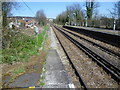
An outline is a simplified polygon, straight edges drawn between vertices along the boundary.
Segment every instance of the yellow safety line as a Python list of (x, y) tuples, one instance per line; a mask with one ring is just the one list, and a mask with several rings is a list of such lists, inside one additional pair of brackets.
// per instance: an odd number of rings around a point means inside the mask
[(35, 88), (35, 86), (31, 86), (28, 88)]

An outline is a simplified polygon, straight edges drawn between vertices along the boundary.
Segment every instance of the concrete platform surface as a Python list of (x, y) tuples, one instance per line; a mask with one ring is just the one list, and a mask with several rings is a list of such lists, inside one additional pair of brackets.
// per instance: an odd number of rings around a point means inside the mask
[(46, 62), (46, 68), (45, 79), (45, 83), (44, 88), (74, 88), (74, 85), (72, 84), (72, 80), (68, 77), (67, 72), (65, 70), (63, 65), (57, 52), (55, 49), (53, 49), (49, 51), (48, 56)]
[(88, 27), (76, 26), (72, 26), (66, 25), (66, 26), (78, 28), (85, 29), (93, 31), (98, 31), (99, 32), (106, 33), (114, 35), (116, 35), (120, 36), (120, 31), (118, 30), (112, 30), (99, 28)]

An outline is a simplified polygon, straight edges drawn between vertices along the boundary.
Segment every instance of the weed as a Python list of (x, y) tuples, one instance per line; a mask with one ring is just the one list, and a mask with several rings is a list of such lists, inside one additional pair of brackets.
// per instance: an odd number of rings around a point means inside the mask
[(27, 62), (30, 56), (37, 54), (39, 52), (39, 48), (44, 46), (42, 46), (42, 43), (44, 39), (44, 35), (45, 35), (48, 28), (48, 26), (45, 26), (44, 31), (38, 35), (38, 44), (37, 41), (36, 36), (28, 36), (21, 33), (15, 33), (15, 35), (14, 35), (8, 40), (10, 40), (10, 44), (9, 46), (11, 47), (2, 49), (2, 56), (0, 56), (1, 57), (3, 58), (1, 60), (0, 58), (0, 63), (7, 63), (12, 64), (12, 62), (19, 62), (23, 61)]
[(18, 75), (19, 74), (24, 72), (25, 71), (24, 68), (17, 68), (19, 69), (15, 69), (15, 71), (13, 73)]
[(41, 82), (40, 85), (43, 86), (46, 84), (43, 82)]

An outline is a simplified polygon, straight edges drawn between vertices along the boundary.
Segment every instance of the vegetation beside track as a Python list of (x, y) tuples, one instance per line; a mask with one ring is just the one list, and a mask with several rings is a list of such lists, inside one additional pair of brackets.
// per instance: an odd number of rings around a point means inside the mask
[[(29, 57), (38, 53), (40, 47), (41, 47), (44, 37), (45, 34), (48, 28), (48, 26), (45, 26), (44, 29), (44, 31), (38, 35), (38, 41), (37, 43), (37, 39), (35, 35), (30, 36), (23, 34), (19, 32), (16, 32), (16, 30), (12, 31), (14, 30), (9, 30), (9, 33), (8, 31), (10, 38), (9, 36), (9, 40), (7, 36), (6, 38), (3, 38), (4, 45), (6, 42), (8, 43), (9, 42), (10, 43), (9, 47), (3, 48), (2, 51), (2, 61), (1, 59), (0, 63), (7, 63), (12, 64), (14, 62), (28, 61), (28, 59)], [(7, 38), (8, 42), (7, 41), (5, 42), (4, 40)]]

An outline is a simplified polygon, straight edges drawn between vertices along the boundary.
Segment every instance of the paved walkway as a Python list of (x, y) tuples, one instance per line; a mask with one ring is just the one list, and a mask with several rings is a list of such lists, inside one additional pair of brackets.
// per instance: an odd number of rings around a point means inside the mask
[(55, 39), (55, 35), (51, 27), (50, 28), (50, 32), (48, 32), (49, 35), (51, 39), (51, 49), (48, 54), (48, 56), (46, 62), (46, 68), (45, 79), (45, 83), (44, 88), (74, 88), (74, 85), (73, 85), (71, 80), (69, 76), (67, 74), (66, 69), (65, 71), (64, 67), (63, 63), (62, 63), (60, 58), (57, 52), (57, 44)]
[(66, 71), (65, 70), (63, 65), (57, 52), (54, 48), (53, 50), (50, 50), (48, 56), (47, 60), (46, 61), (46, 66), (45, 81), (45, 86), (43, 87), (48, 88), (70, 88), (72, 84), (72, 82), (70, 81)]

